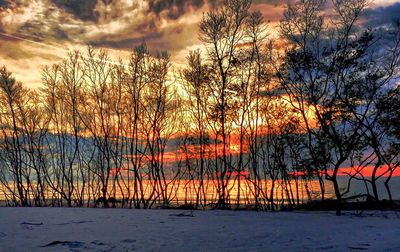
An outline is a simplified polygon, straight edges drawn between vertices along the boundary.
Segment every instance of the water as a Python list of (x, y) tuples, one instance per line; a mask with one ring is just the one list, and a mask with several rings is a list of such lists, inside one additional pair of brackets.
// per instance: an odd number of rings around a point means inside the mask
[[(184, 180), (167, 180), (165, 184), (160, 185), (151, 180), (142, 180), (142, 186), (135, 192), (140, 196), (149, 201), (161, 202), (161, 192), (163, 192), (168, 202), (178, 205), (185, 203), (195, 203), (198, 196), (201, 202), (214, 203), (218, 201), (218, 182), (215, 180), (204, 180), (204, 193), (199, 191), (200, 181), (196, 180)], [(227, 199), (233, 204), (250, 205), (255, 203), (255, 192), (259, 191), (258, 200), (262, 202), (267, 202), (271, 195), (272, 184), (273, 180), (267, 179), (261, 180), (257, 188), (252, 180), (245, 179), (241, 179), (239, 184), (238, 180), (231, 179), (227, 182), (226, 191), (228, 195)], [(275, 202), (288, 201), (288, 197), (296, 202), (304, 202), (321, 199), (320, 186), (318, 180), (311, 180), (306, 182), (302, 180), (292, 180), (286, 183), (281, 180), (275, 180), (274, 191), (273, 197)], [(117, 181), (111, 180), (108, 187), (108, 197), (131, 199), (134, 195), (135, 191), (132, 179), (127, 185), (126, 181), (118, 185)], [(72, 197), (76, 199), (83, 193), (83, 202), (89, 201), (94, 202), (97, 198), (101, 197), (99, 184), (85, 185), (83, 192), (81, 190), (83, 187), (83, 183), (77, 183)], [(367, 182), (367, 188), (364, 181), (356, 180), (352, 180), (349, 193), (344, 196), (346, 197), (361, 194), (372, 193), (371, 185)], [(390, 182), (390, 187), (393, 199), (396, 200), (400, 199), (400, 177), (393, 177)], [(377, 182), (380, 200), (389, 198), (383, 182), (385, 177)], [(335, 199), (332, 183), (329, 181), (325, 181), (325, 199)], [(45, 192), (45, 198), (50, 199), (62, 198), (59, 193), (47, 186)], [(4, 185), (0, 185), (0, 200), (4, 201), (11, 198), (11, 194)], [(339, 184), (343, 191), (347, 188), (348, 182), (348, 177), (343, 176), (339, 176), (338, 179)], [(32, 200), (34, 196), (31, 190), (29, 195)], [(36, 184), (32, 183), (30, 188), (35, 188)], [(9, 189), (13, 185), (9, 182)]]
[[(198, 194), (201, 199), (209, 203), (218, 201), (218, 182), (215, 180), (205, 180), (203, 184), (205, 193), (199, 191), (200, 185), (200, 181), (196, 180), (170, 180), (166, 181), (166, 186), (160, 187), (159, 184), (151, 180), (142, 180), (142, 190), (137, 191), (138, 195), (142, 195), (146, 199), (156, 198), (162, 190), (167, 197), (169, 201), (177, 204), (186, 203), (195, 203)], [(254, 204), (254, 196), (256, 191), (259, 191), (258, 199), (261, 201), (267, 201), (270, 196), (272, 185), (272, 180), (267, 179), (261, 180), (257, 187), (252, 181), (245, 179), (241, 179), (239, 186), (239, 181), (231, 179), (227, 182), (226, 191), (228, 195), (227, 199), (236, 204), (239, 198), (239, 204)], [(313, 200), (321, 198), (318, 180), (313, 180), (305, 182), (300, 180), (296, 183), (293, 179), (289, 184), (277, 179), (274, 184), (274, 192), (273, 196), (275, 201), (288, 200), (288, 191), (290, 191), (289, 197), (302, 202), (306, 201), (311, 198)], [(133, 182), (129, 183), (129, 186), (125, 184), (120, 186), (116, 183), (111, 182), (108, 187), (109, 196), (117, 198), (132, 198), (135, 192)], [(84, 198), (93, 200), (100, 197), (100, 187), (85, 185)], [(61, 195), (47, 186), (45, 194), (46, 198), (57, 198)], [(5, 200), (12, 195), (6, 190), (4, 184), (0, 188), (0, 200)], [(326, 197), (333, 198), (333, 192), (332, 187), (328, 184), (326, 190)], [(76, 195), (80, 192), (78, 188), (82, 188), (82, 184), (77, 186)], [(37, 185), (33, 184), (33, 188)]]

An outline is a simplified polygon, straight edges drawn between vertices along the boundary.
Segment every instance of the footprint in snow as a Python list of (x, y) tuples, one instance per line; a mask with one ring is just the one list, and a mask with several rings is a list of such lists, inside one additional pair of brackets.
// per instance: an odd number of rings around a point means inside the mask
[(123, 239), (125, 240), (121, 240), (121, 242), (126, 243), (134, 243), (137, 241), (134, 239)]
[(316, 249), (321, 250), (329, 250), (334, 248), (334, 246), (322, 246), (324, 247), (319, 247)]
[(77, 248), (82, 248), (84, 244), (84, 242), (76, 241), (53, 241), (41, 247), (51, 247), (61, 245), (61, 246), (65, 246), (72, 249)]
[(95, 240), (91, 242), (91, 244), (99, 246), (101, 246), (108, 245), (98, 240)]
[(135, 246), (136, 240), (134, 239), (123, 239), (125, 240), (121, 240), (121, 244), (122, 243), (126, 245), (123, 245), (123, 248), (127, 251), (133, 251), (137, 250), (136, 245)]
[(93, 249), (97, 251), (115, 251), (113, 250), (117, 247), (113, 244), (104, 243), (104, 242), (98, 240), (94, 240), (86, 247), (83, 249)]
[(43, 225), (43, 222), (38, 223), (30, 222), (22, 222), (21, 225), (26, 225), (35, 226), (39, 226)]
[(361, 244), (358, 246), (349, 246), (347, 247), (351, 250), (368, 250), (368, 246), (371, 246), (368, 244)]

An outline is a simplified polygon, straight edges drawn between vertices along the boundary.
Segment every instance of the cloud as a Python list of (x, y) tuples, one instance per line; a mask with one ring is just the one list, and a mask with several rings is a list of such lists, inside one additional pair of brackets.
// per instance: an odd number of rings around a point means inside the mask
[(59, 62), (62, 58), (66, 56), (65, 52), (56, 48), (51, 48), (43, 46), (40, 46), (40, 42), (33, 43), (23, 40), (19, 40), (14, 38), (6, 37), (0, 34), (0, 66), (4, 65), (13, 73), (17, 80), (22, 81), (25, 86), (33, 88), (40, 86), (41, 80), (41, 69), (46, 65), (51, 65), (55, 62)]
[[(13, 71), (25, 73), (24, 64), (29, 64), (31, 75), (26, 81), (40, 83), (40, 68), (38, 63), (35, 72), (34, 62), (47, 63), (56, 62), (63, 58), (68, 48), (82, 48), (87, 44), (110, 49), (117, 55), (123, 55), (145, 40), (151, 51), (160, 50), (168, 50), (172, 56), (174, 62), (183, 63), (188, 50), (199, 46), (198, 33), (198, 25), (204, 12), (214, 7), (221, 6), (224, 0), (84, 0), (0, 0), (0, 32), (16, 36), (27, 41), (11, 41), (8, 37), (0, 36), (1, 48), (0, 52), (1, 64), (13, 65)], [(278, 20), (282, 12), (280, 0), (265, 1), (255, 0), (253, 10), (261, 10), (265, 15), (266, 20)], [(60, 51), (50, 49), (43, 44), (46, 44), (64, 49)], [(34, 50), (34, 47), (42, 48), (41, 52)], [(34, 45), (28, 41), (40, 42)], [(122, 50), (119, 54), (117, 50)]]
[(131, 49), (136, 45), (142, 43), (146, 41), (151, 41), (159, 39), (162, 37), (162, 33), (154, 32), (156, 33), (150, 33), (143, 36), (141, 36), (133, 38), (112, 39), (107, 39), (106, 37), (102, 37), (101, 39), (90, 41), (89, 44), (98, 47), (114, 48), (121, 49), (127, 49), (125, 50)]
[[(135, 1), (123, 0), (22, 0), (14, 1), (0, 0), (9, 10), (12, 2), (12, 11), (3, 11), (0, 15), (0, 29), (10, 34), (14, 34), (39, 41), (46, 41), (51, 43), (90, 44), (112, 48), (128, 50), (145, 40), (149, 42), (149, 46), (156, 45), (160, 47), (159, 49), (177, 51), (191, 45), (187, 43), (199, 42), (197, 38), (197, 28), (203, 12), (207, 11), (209, 8), (221, 5), (222, 0), (139, 0)], [(255, 1), (253, 9), (265, 12), (266, 19), (276, 21), (283, 11), (282, 7), (277, 10), (276, 6), (280, 5), (283, 0), (271, 0), (267, 1)], [(178, 39), (172, 42), (168, 39)]]
[(0, 8), (8, 8), (10, 4), (8, 1), (4, 0), (0, 0)]
[(95, 21), (99, 18), (99, 14), (95, 9), (97, 2), (97, 0), (51, 0), (56, 6), (63, 9), (67, 12), (71, 13), (72, 14), (77, 18), (84, 21)]
[(378, 27), (390, 25), (392, 24), (395, 19), (399, 20), (400, 18), (400, 2), (387, 6), (367, 9), (364, 14), (364, 18), (366, 21), (364, 25), (367, 27)]
[[(223, 5), (223, 0), (79, 0), (0, 0), (0, 32), (20, 37), (26, 41), (17, 41), (0, 35), (0, 54), (1, 64), (16, 64), (13, 70), (18, 71), (18, 67), (24, 68), (24, 59), (29, 60), (29, 64), (34, 63), (33, 59), (38, 62), (54, 62), (65, 56), (65, 51), (69, 48), (82, 48), (87, 44), (107, 48), (120, 55), (124, 55), (134, 47), (146, 40), (150, 50), (168, 50), (171, 54), (173, 62), (184, 63), (188, 50), (199, 47), (201, 43), (198, 38), (198, 25), (205, 11)], [(282, 17), (287, 0), (253, 0), (252, 11), (261, 11), (265, 20), (270, 22), (269, 26), (273, 31)], [(399, 9), (399, 0), (378, 0), (380, 5), (368, 10), (368, 22), (372, 25), (389, 23)], [(40, 81), (40, 69), (33, 73), (34, 66), (30, 66), (31, 74), (39, 75), (36, 79)], [(60, 51), (45, 48), (45, 44), (64, 49)], [(33, 41), (43, 44), (33, 44), (27, 41)], [(388, 6), (387, 1), (393, 3)], [(42, 51), (35, 48), (41, 47)], [(26, 73), (26, 69), (20, 71)]]
[(15, 39), (9, 38), (4, 37), (0, 35), (1, 42), (0, 45), (1, 56), (3, 60), (20, 60), (34, 57), (35, 55), (34, 53), (23, 50), (20, 45), (19, 41)]
[(0, 0), (0, 10), (13, 10), (18, 8), (27, 3), (27, 1), (21, 0)]
[(162, 15), (160, 14), (165, 14), (165, 16), (171, 19), (177, 19), (183, 15), (191, 9), (197, 9), (203, 6), (205, 1), (201, 0), (150, 0), (149, 3), (149, 7), (148, 11), (154, 13), (158, 16)]

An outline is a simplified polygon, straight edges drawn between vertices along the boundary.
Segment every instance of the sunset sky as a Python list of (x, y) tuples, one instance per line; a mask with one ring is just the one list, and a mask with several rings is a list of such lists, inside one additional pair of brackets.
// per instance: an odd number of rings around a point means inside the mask
[[(221, 4), (222, 0), (138, 0), (134, 1), (124, 0), (0, 0), (0, 65), (5, 65), (26, 87), (39, 87), (41, 80), (41, 70), (43, 66), (55, 63), (66, 57), (67, 51), (75, 49), (83, 49), (87, 43), (98, 48), (108, 48), (112, 56), (126, 58), (130, 50), (145, 40), (150, 49), (168, 50), (172, 56), (172, 61), (178, 64), (184, 63), (188, 51), (201, 46), (198, 37), (198, 24), (204, 12)], [(366, 26), (386, 25), (396, 18), (400, 18), (400, 0), (375, 0), (365, 13)], [(286, 0), (254, 0), (252, 10), (259, 10), (263, 13), (265, 20), (269, 21), (269, 26), (273, 33), (285, 9)]]

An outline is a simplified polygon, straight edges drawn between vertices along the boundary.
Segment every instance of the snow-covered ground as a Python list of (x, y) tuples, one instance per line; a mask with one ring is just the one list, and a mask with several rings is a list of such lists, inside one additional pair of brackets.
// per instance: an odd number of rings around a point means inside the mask
[(361, 217), (348, 213), (344, 216), (338, 217), (332, 213), (312, 212), (275, 212), (221, 211), (196, 211), (190, 217), (190, 211), (178, 210), (147, 210), (60, 208), (0, 208), (0, 251), (146, 251), (299, 251), (322, 250), (335, 251), (358, 250), (385, 251), (400, 251), (400, 216), (393, 212), (387, 213), (375, 212), (374, 217), (370, 212)]

